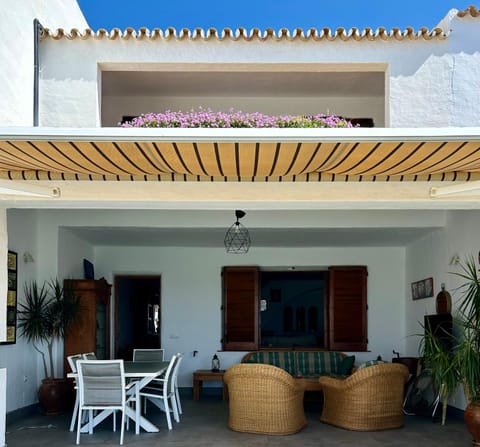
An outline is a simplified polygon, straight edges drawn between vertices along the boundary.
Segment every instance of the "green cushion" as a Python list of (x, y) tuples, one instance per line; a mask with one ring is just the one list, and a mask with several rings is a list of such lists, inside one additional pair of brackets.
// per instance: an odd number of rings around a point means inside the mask
[(347, 356), (343, 359), (338, 368), (337, 373), (338, 375), (342, 376), (346, 376), (350, 375), (355, 361), (355, 356), (353, 355), (351, 356)]

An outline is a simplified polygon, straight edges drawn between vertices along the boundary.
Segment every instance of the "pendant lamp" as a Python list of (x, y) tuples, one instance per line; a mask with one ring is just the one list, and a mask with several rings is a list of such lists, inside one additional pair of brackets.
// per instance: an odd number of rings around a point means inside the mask
[(242, 218), (247, 214), (241, 210), (236, 210), (235, 212), (236, 220), (229, 229), (228, 229), (224, 239), (224, 243), (227, 253), (234, 253), (238, 254), (247, 253), (249, 249), (251, 243), (249, 233), (247, 229), (238, 221)]

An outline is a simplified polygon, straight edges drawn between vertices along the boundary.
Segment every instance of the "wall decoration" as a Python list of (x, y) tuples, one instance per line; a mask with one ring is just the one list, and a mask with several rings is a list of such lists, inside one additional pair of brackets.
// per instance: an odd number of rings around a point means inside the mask
[(8, 251), (7, 267), (8, 269), (8, 289), (7, 293), (6, 320), (7, 328), (6, 341), (0, 344), (12, 344), (16, 343), (16, 333), (17, 299), (17, 253), (12, 251)]
[(412, 299), (414, 300), (432, 297), (434, 296), (433, 278), (427, 278), (422, 280), (411, 283), (411, 287)]

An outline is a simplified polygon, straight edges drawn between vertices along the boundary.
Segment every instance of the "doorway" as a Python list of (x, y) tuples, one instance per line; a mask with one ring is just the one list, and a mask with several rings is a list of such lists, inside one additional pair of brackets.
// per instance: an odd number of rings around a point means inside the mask
[(114, 346), (115, 358), (127, 360), (133, 360), (133, 348), (161, 348), (161, 275), (116, 275), (114, 279), (115, 301), (115, 319)]

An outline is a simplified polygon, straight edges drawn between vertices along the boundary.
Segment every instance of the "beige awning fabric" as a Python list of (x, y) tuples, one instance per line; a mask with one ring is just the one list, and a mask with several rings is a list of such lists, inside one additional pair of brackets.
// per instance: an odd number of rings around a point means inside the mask
[(0, 178), (17, 180), (197, 181), (456, 181), (480, 180), (480, 128), (390, 129), (381, 128), (325, 129), (142, 129), (106, 128), (84, 129), (0, 128)]

